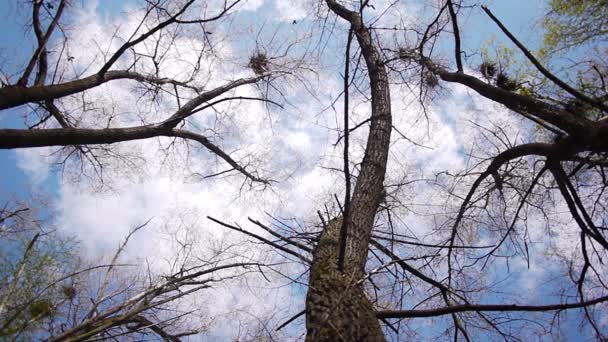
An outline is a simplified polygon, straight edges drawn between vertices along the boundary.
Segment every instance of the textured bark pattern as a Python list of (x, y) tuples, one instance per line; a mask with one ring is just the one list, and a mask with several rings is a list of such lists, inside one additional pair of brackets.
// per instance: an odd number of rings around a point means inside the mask
[(310, 274), (309, 289), (306, 303), (307, 313), (307, 334), (306, 341), (385, 341), (378, 321), (375, 316), (375, 311), (372, 304), (365, 295), (364, 290), (352, 273), (342, 273), (338, 271), (337, 262), (339, 247), (339, 235), (342, 219), (334, 219), (328, 225), (321, 235), (317, 246), (313, 254), (314, 261)]
[(388, 77), (381, 54), (375, 46), (371, 34), (362, 21), (360, 14), (346, 9), (336, 2), (327, 0), (327, 3), (331, 10), (347, 21), (351, 23), (356, 38), (364, 58), (370, 83), (371, 97), (371, 116), (370, 125), (365, 152), (352, 197), (348, 230), (348, 237), (345, 258), (345, 273), (352, 273), (358, 278), (362, 277), (367, 258), (368, 245), (376, 213), (384, 191), (383, 184), (386, 170), (392, 125), (390, 93)]
[(321, 235), (313, 256), (307, 299), (307, 341), (385, 341), (384, 337), (371, 302), (366, 297), (362, 285), (357, 283), (363, 278), (372, 228), (377, 210), (384, 192), (383, 186), (389, 149), (392, 124), (390, 103), (390, 94), (388, 78), (381, 55), (375, 46), (371, 34), (363, 22), (359, 12), (349, 10), (334, 0), (325, 0), (330, 9), (339, 16), (350, 23), (364, 58), (370, 82), (372, 115), (366, 148), (352, 198), (349, 221), (347, 225), (347, 237), (343, 272), (339, 272), (337, 266), (339, 251), (339, 233), (342, 219), (334, 219), (325, 228)]

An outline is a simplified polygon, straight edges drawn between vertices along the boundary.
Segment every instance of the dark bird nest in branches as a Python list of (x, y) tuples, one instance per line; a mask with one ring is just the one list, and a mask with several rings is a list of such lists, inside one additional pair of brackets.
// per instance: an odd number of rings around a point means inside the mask
[(497, 68), (495, 64), (491, 62), (487, 61), (483, 61), (479, 68), (479, 69), (485, 79), (489, 80), (493, 79), (497, 72)]
[(424, 76), (423, 81), (426, 86), (430, 88), (434, 88), (438, 86), (439, 84), (439, 80), (437, 76), (431, 72), (427, 72)]
[(410, 51), (407, 49), (403, 48), (399, 48), (398, 52), (398, 56), (401, 60), (405, 61), (409, 61), (412, 59), (412, 55)]
[(518, 89), (519, 88), (519, 84), (514, 80), (509, 77), (504, 73), (499, 73), (497, 77), (496, 78), (496, 86), (504, 90), (509, 91), (514, 91)]
[(74, 287), (70, 286), (62, 286), (61, 289), (62, 294), (67, 298), (67, 299), (72, 300), (76, 297), (76, 290)]
[(261, 52), (257, 52), (250, 57), (249, 63), (248, 65), (253, 71), (257, 76), (264, 74), (269, 71), (269, 60), (265, 53)]

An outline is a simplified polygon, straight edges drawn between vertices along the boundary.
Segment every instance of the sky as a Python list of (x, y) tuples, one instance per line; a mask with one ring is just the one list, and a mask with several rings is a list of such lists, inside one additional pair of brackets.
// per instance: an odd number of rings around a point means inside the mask
[[(344, 28), (339, 26), (334, 37), (325, 42), (328, 48), (318, 61), (313, 53), (305, 55), (321, 67), (314, 73), (303, 72), (286, 84), (264, 89), (248, 86), (237, 89), (236, 96), (254, 96), (263, 90), (280, 99), (283, 109), (256, 102), (242, 102), (235, 106), (221, 106), (218, 112), (205, 112), (193, 118), (190, 124), (215, 137), (218, 143), (236, 159), (275, 181), (270, 189), (258, 187), (250, 188), (239, 174), (208, 180), (204, 176), (225, 170), (227, 166), (207, 151), (194, 147), (171, 147), (168, 140), (152, 140), (116, 145), (117, 155), (104, 155), (104, 181), (88, 168), (83, 175), (75, 162), (62, 168), (52, 164), (57, 156), (54, 149), (0, 150), (0, 194), (4, 200), (37, 192), (45, 193), (55, 205), (57, 214), (53, 224), (61, 233), (79, 238), (86, 254), (92, 257), (109, 255), (131, 229), (151, 219), (152, 224), (145, 234), (137, 234), (126, 250), (125, 259), (149, 262), (160, 271), (170, 267), (178, 239), (192, 241), (198, 257), (211, 257), (213, 247), (231, 242), (236, 246), (232, 253), (254, 259), (274, 260), (271, 249), (247, 247), (245, 237), (212, 224), (205, 217), (209, 215), (228, 222), (238, 222), (253, 230), (246, 218), (267, 219), (266, 212), (281, 217), (295, 218), (302, 226), (312, 226), (317, 219), (316, 213), (336, 193), (341, 196), (342, 175), (330, 170), (341, 166), (341, 144), (334, 147), (341, 119), (340, 76), (343, 59), (342, 43), (337, 39), (343, 36)], [(429, 105), (428, 121), (422, 117), (406, 87), (396, 85), (392, 88), (395, 123), (399, 130), (428, 148), (414, 146), (403, 139), (394, 138), (387, 184), (412, 179), (412, 174), (424, 178), (434, 178), (441, 171), (466, 169), (469, 162), (463, 152), (468, 149), (483, 154), (494, 153), (475, 145), (470, 120), (489, 127), (496, 124), (514, 136), (528, 132), (526, 124), (500, 107), (460, 86), (446, 86)], [(311, 1), (252, 0), (239, 7), (233, 19), (224, 24), (208, 26), (214, 51), (202, 59), (201, 77), (209, 88), (235, 78), (248, 76), (247, 58), (254, 49), (278, 55), (294, 42), (294, 56), (318, 49), (319, 21), (314, 21)], [(228, 318), (237, 307), (241, 316), (272, 317), (273, 322), (280, 322), (302, 309), (304, 289), (275, 274), (272, 287), (250, 279), (212, 290), (214, 295), (205, 298), (206, 315), (216, 318), (213, 327), (204, 338), (211, 340), (228, 338), (235, 330), (234, 321)], [(70, 72), (92, 70), (91, 65), (100, 64), (99, 49), (114, 50), (120, 45), (111, 35), (125, 36), (136, 27), (138, 15), (133, 1), (91, 1), (74, 4), (70, 24), (70, 54), (74, 59)], [(168, 96), (151, 106), (140, 90), (125, 82), (112, 83), (89, 92), (91, 102), (100, 107), (112, 108), (116, 118), (112, 125), (127, 125), (160, 118), (176, 104)], [(20, 69), (18, 63), (31, 51), (32, 37), (25, 28), (28, 12), (13, 1), (4, 1), (0, 3), (1, 24), (0, 48), (4, 72), (15, 73)], [(542, 13), (542, 1), (497, 1), (486, 2), (512, 32), (532, 48), (538, 48), (538, 20)], [(416, 189), (410, 193), (398, 193), (412, 209), (400, 209), (405, 231), (430, 241), (434, 238), (426, 228), (432, 222), (433, 206), (417, 209), (417, 203), (441, 204), (443, 200), (439, 191)], [(503, 286), (506, 293), (520, 291), (527, 297), (543, 301), (551, 290), (538, 291), (552, 271), (538, 262), (544, 250), (533, 255), (531, 271), (521, 257), (512, 262), (512, 283)], [(167, 54), (162, 75), (181, 78), (192, 68), (196, 50), (206, 46), (200, 37), (183, 34)], [(461, 20), (464, 49), (471, 50), (491, 40), (508, 43), (478, 8)], [(414, 1), (407, 7), (396, 7), (385, 17), (414, 20), (425, 15), (424, 8)], [(21, 117), (28, 109), (21, 107), (0, 113), (1, 127), (23, 127)], [(362, 95), (354, 93), (352, 122), (362, 122), (370, 114)], [(353, 134), (351, 160), (361, 159), (366, 127)], [(80, 118), (83, 125), (105, 125), (105, 118), (95, 108)], [(487, 273), (488, 283), (503, 278), (498, 266)], [(567, 331), (566, 339), (573, 340), (586, 334), (574, 328)], [(390, 1), (376, 1), (372, 15), (379, 13)], [(79, 99), (67, 99), (62, 105), (76, 111)], [(564, 229), (560, 240), (567, 249), (571, 231)], [(295, 66), (298, 61), (287, 57), (276, 62)], [(286, 335), (301, 332), (298, 322)], [(530, 232), (541, 242), (543, 230)], [(304, 270), (287, 267), (285, 271), (295, 274)], [(489, 302), (500, 297), (493, 295), (480, 298)], [(151, 46), (142, 46), (140, 52), (150, 51)], [(449, 51), (452, 47), (444, 44), (439, 49)]]

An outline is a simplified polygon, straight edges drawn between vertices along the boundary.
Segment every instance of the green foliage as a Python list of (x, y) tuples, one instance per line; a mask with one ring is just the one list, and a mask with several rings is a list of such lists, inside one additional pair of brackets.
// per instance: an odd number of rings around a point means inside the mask
[(34, 301), (28, 308), (32, 320), (38, 320), (52, 315), (54, 308), (54, 306), (51, 300), (52, 299), (45, 298), (39, 299)]
[[(579, 91), (601, 102), (608, 100), (606, 81), (608, 77), (608, 66), (606, 62), (608, 55), (608, 49), (602, 43), (608, 42), (608, 2), (604, 0), (551, 0), (548, 4), (548, 12), (543, 21), (544, 33), (544, 44), (538, 53), (545, 63), (552, 61), (559, 65), (563, 65), (560, 77), (572, 85)], [(558, 89), (552, 97), (557, 99), (568, 112), (593, 120), (599, 119), (602, 115), (600, 110), (574, 99), (569, 95)]]
[[(496, 43), (495, 38), (493, 37), (483, 44), (480, 49), (482, 60), (478, 70), (487, 81), (507, 91), (515, 91), (522, 88), (522, 84), (538, 79), (538, 72), (527, 63), (523, 63), (518, 59), (520, 55), (517, 50), (501, 43)], [(527, 93), (535, 94), (534, 90), (529, 88)]]
[[(481, 45), (480, 49), (482, 60), (488, 63), (492, 63), (495, 67), (497, 66), (499, 70), (504, 70), (510, 66), (514, 66), (518, 64), (516, 58), (516, 50), (513, 49), (502, 43), (496, 43), (496, 37), (492, 37)], [(497, 61), (498, 65), (497, 64), (491, 61)]]
[[(40, 213), (29, 213), (9, 219), (4, 222), (5, 226), (11, 228), (0, 232), (0, 337), (10, 340), (17, 338), (21, 340), (37, 340), (44, 335), (45, 326), (53, 319), (61, 319), (62, 311), (62, 305), (76, 295), (76, 287), (68, 286), (62, 278), (76, 269), (79, 263), (77, 258), (78, 248), (73, 239), (63, 237), (55, 232), (49, 233), (40, 232), (39, 226), (41, 218)], [(74, 282), (76, 278), (70, 277), (69, 281)]]
[(544, 43), (545, 45), (543, 53), (546, 54), (548, 50), (554, 50), (569, 49), (587, 43), (601, 41), (605, 41), (608, 33), (608, 3), (604, 0), (551, 0), (549, 3), (549, 12), (542, 23), (545, 29)]

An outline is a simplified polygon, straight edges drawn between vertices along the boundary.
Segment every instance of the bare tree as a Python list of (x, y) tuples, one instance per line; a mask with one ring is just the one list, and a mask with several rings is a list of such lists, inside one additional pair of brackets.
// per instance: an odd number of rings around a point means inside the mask
[[(62, 18), (70, 8), (70, 1), (40, 1), (31, 2), (33, 31), (38, 42), (28, 62), (16, 76), (10, 76), (8, 69), (4, 71), (5, 78), (0, 93), (0, 109), (4, 110), (26, 106), (39, 117), (26, 129), (3, 129), (0, 133), (0, 148), (7, 149), (47, 146), (68, 146), (64, 154), (90, 164), (100, 174), (103, 170), (103, 155), (118, 153), (100, 146), (128, 141), (164, 137), (197, 143), (227, 163), (230, 169), (239, 172), (252, 182), (268, 183), (268, 179), (263, 178), (235, 160), (209, 137), (185, 124), (191, 116), (205, 110), (209, 111), (228, 102), (259, 101), (281, 106), (264, 96), (250, 96), (234, 95), (234, 90), (245, 85), (268, 82), (282, 73), (280, 68), (271, 68), (271, 57), (260, 53), (252, 55), (249, 63), (254, 75), (227, 81), (217, 86), (208, 86), (204, 67), (205, 55), (213, 54), (210, 26), (230, 19), (231, 12), (239, 6), (240, 0), (225, 2), (220, 7), (202, 11), (202, 3), (195, 1), (173, 2), (147, 1), (143, 10), (132, 14), (142, 16), (139, 25), (125, 37), (116, 32), (110, 44), (120, 42), (115, 51), (109, 52), (101, 49), (88, 66), (83, 71), (71, 72), (64, 61), (74, 63), (74, 57), (70, 55), (70, 40), (68, 28), (63, 26)], [(140, 124), (122, 120), (113, 113), (113, 108), (88, 103), (87, 92), (111, 82), (126, 82), (142, 88), (144, 97), (156, 102), (165, 97), (175, 108), (159, 115), (143, 117)], [(185, 32), (208, 36), (194, 59), (195, 64), (178, 78), (164, 76), (167, 64), (171, 63), (167, 56), (175, 43)], [(89, 117), (101, 109), (102, 122), (93, 122)], [(72, 110), (74, 103), (69, 101), (76, 101), (76, 110)]]
[[(489, 336), (507, 340), (524, 340), (532, 334), (560, 334), (560, 322), (569, 311), (599, 340), (606, 339), (605, 309), (608, 298), (605, 262), (608, 250), (606, 219), (606, 175), (608, 144), (608, 113), (605, 65), (580, 62), (585, 75), (574, 80), (553, 71), (528, 48), (489, 9), (459, 1), (446, 0), (425, 7), (428, 14), (412, 24), (403, 20), (392, 27), (382, 27), (382, 18), (401, 2), (391, 2), (378, 11), (374, 2), (325, 0), (316, 7), (322, 22), (336, 20), (326, 39), (343, 40), (345, 49), (340, 136), (336, 145), (343, 147), (343, 168), (333, 168), (344, 177), (344, 201), (332, 197), (333, 209), (319, 210), (320, 229), (296, 228), (270, 215), (271, 224), (249, 219), (263, 234), (208, 216), (211, 221), (274, 248), (280, 257), (309, 269), (306, 282), (284, 275), (288, 280), (308, 285), (304, 309), (274, 329), (280, 330), (302, 316), (306, 318), (306, 341), (376, 341), (427, 338), (431, 335), (468, 340)], [(264, 83), (273, 90), (272, 80), (278, 75), (291, 72), (273, 65), (273, 57), (258, 49), (246, 61), (254, 76), (235, 79), (215, 87), (197, 86), (199, 64), (187, 80), (164, 77), (159, 71), (166, 34), (173, 38), (170, 28), (194, 26), (207, 36), (206, 24), (227, 20), (240, 1), (228, 2), (207, 18), (193, 15), (197, 1), (147, 1), (141, 25), (90, 75), (65, 79), (49, 75), (48, 51), (49, 37), (62, 27), (59, 20), (68, 2), (59, 0), (49, 11), (42, 1), (32, 2), (32, 26), (39, 45), (17, 78), (7, 78), (0, 92), (0, 110), (28, 105), (43, 113), (30, 129), (0, 129), (0, 148), (68, 146), (82, 155), (95, 155), (91, 147), (161, 136), (197, 141), (251, 181), (269, 184), (269, 180), (236, 161), (209, 138), (193, 130), (193, 116), (226, 101), (255, 100), (277, 104), (266, 96), (233, 96), (231, 92), (242, 85)], [(396, 139), (422, 149), (426, 146), (398, 130), (394, 121), (394, 90), (401, 97), (414, 95), (423, 121), (431, 122), (429, 107), (443, 89), (457, 85), (475, 92), (478, 99), (500, 107), (500, 115), (510, 116), (519, 123), (516, 131), (492, 121), (470, 120), (472, 132), (464, 170), (447, 170), (430, 177), (413, 173), (400, 179), (389, 172)], [(227, 268), (262, 267), (261, 261), (223, 265), (194, 266), (148, 284), (135, 293), (119, 292), (116, 301), (101, 308), (102, 295), (93, 301), (91, 312), (100, 311), (50, 339), (84, 339), (148, 330), (164, 339), (177, 340), (181, 335), (171, 330), (172, 319), (142, 315), (209, 285), (206, 275)], [(122, 80), (136, 81), (153, 101), (161, 93), (171, 94), (174, 111), (135, 126), (115, 127), (109, 115), (106, 128), (80, 126), (56, 104), (105, 84)], [(512, 42), (529, 72), (523, 76), (499, 59), (475, 59), (476, 51), (464, 51), (466, 28), (460, 26), (459, 19), (476, 10)], [(540, 301), (507, 291), (511, 263), (524, 260), (529, 268), (536, 249), (541, 251), (553, 282)], [(369, 127), (359, 160), (353, 160), (353, 137), (363, 127)], [(369, 115), (362, 122), (352, 123), (354, 115), (351, 101), (369, 107)], [(425, 199), (420, 210), (406, 201), (417, 192), (438, 196), (441, 200)], [(408, 234), (406, 215), (414, 216), (425, 237)], [(23, 250), (23, 265), (37, 239), (35, 234)], [(149, 56), (135, 48), (146, 42), (155, 47)], [(270, 325), (262, 321), (259, 336), (272, 336)], [(440, 45), (453, 47), (453, 56), (448, 59), (441, 53)], [(9, 294), (15, 287), (10, 281), (6, 287)], [(12, 279), (21, 277), (19, 265)], [(420, 333), (426, 326), (432, 333)], [(567, 236), (575, 241), (559, 241)], [(14, 209), (7, 218), (20, 212)]]
[[(553, 98), (531, 90), (519, 91), (520, 85), (501, 72), (488, 72), (491, 62), (485, 62), (486, 76), (495, 83), (489, 83), (465, 73), (457, 15), (463, 9), (461, 3), (444, 2), (435, 19), (427, 28), (415, 48), (395, 49), (396, 57), (382, 56), (362, 16), (368, 2), (359, 3), (359, 9), (349, 10), (334, 1), (326, 1), (329, 9), (348, 22), (366, 63), (371, 97), (370, 133), (350, 208), (343, 213), (352, 213), (343, 226), (332, 220), (325, 228), (319, 239), (314, 255), (307, 306), (308, 339), (314, 340), (383, 340), (376, 320), (371, 318), (369, 305), (351, 303), (364, 296), (348, 292), (349, 287), (361, 286), (363, 275), (353, 276), (341, 268), (340, 250), (345, 248), (348, 261), (360, 260), (356, 270), (364, 269), (369, 243), (388, 256), (390, 261), (380, 269), (396, 263), (405, 272), (434, 288), (435, 293), (411, 306), (416, 307), (433, 302), (433, 297), (441, 298), (445, 305), (429, 309), (377, 311), (377, 317), (383, 319), (451, 315), (454, 329), (453, 337), (470, 339), (469, 326), (487, 327), (506, 339), (515, 336), (502, 330), (499, 316), (492, 316), (487, 312), (543, 312), (582, 308), (586, 322), (592, 327), (598, 339), (605, 338), (597, 318), (589, 307), (608, 300), (601, 270), (607, 247), (603, 215), (598, 212), (599, 207), (603, 207), (606, 182), (602, 174), (605, 163), (607, 122), (601, 118), (607, 111), (605, 96), (590, 95), (569, 85), (546, 69), (485, 6), (484, 11), (547, 81), (551, 82), (558, 88)], [(390, 248), (370, 239), (374, 215), (378, 209), (384, 175), (391, 128), (389, 86), (384, 65), (393, 60), (411, 61), (422, 77), (421, 88), (437, 87), (439, 80), (462, 84), (484, 97), (500, 104), (556, 135), (554, 142), (532, 142), (519, 144), (498, 128), (492, 135), (503, 135), (506, 148), (499, 153), (483, 159), (470, 171), (458, 177), (458, 182), (464, 182), (467, 177), (475, 177), (467, 192), (462, 201), (456, 215), (447, 221), (451, 227), (449, 237), (435, 247), (447, 251), (447, 255), (433, 257), (434, 263), (441, 262), (447, 267), (446, 277), (436, 280), (410, 265)], [(528, 253), (527, 237), (516, 234), (514, 227), (521, 218), (522, 208), (530, 206), (546, 208), (550, 200), (536, 191), (539, 186), (554, 191), (562, 198), (572, 216), (572, 220), (580, 229), (579, 254), (584, 262), (573, 262), (569, 271), (577, 291), (577, 300), (544, 305), (531, 305), (512, 303), (486, 305), (471, 303), (470, 294), (481, 290), (471, 277), (507, 250), (502, 248), (507, 240), (523, 239), (524, 253)], [(451, 22), (456, 72), (431, 60), (432, 49), (426, 45), (442, 32), (446, 22)], [(469, 246), (471, 229), (479, 225), (500, 231), (497, 243), (486, 250)], [(350, 285), (322, 287), (314, 265), (328, 253), (332, 261), (322, 271), (324, 275), (335, 271), (337, 275), (329, 279), (345, 281)], [(588, 110), (603, 113), (600, 117), (573, 111), (568, 102), (573, 98), (588, 106)], [(327, 299), (314, 301), (320, 288), (322, 292), (339, 289)], [(367, 189), (368, 169), (374, 170), (372, 178), (381, 182)], [(494, 189), (504, 205), (489, 203)], [(476, 314), (482, 323), (473, 323), (471, 315), (459, 315), (462, 311)], [(594, 188), (589, 192), (582, 189), (581, 179)], [(338, 225), (348, 237), (342, 240), (338, 238)], [(367, 196), (373, 196), (363, 205), (356, 202)], [(357, 218), (363, 211), (367, 220), (365, 224)], [(316, 312), (318, 305), (326, 305), (320, 316)], [(323, 241), (329, 235), (333, 236), (331, 243)], [(383, 239), (395, 243), (395, 238)], [(377, 271), (368, 271), (370, 277)], [(481, 192), (484, 183), (488, 188)]]
[[(487, 7), (482, 9), (539, 72), (539, 77), (551, 82), (557, 88), (533, 89), (525, 88), (489, 61), (485, 61), (480, 70), (487, 82), (465, 72), (457, 18), (463, 4), (444, 1), (436, 17), (421, 35), (416, 47), (394, 49), (394, 56), (380, 53), (391, 49), (380, 46), (363, 16), (368, 2), (361, 2), (353, 10), (337, 2), (327, 0), (328, 9), (347, 22), (348, 32), (346, 51), (344, 129), (346, 196), (339, 218), (329, 219), (316, 241), (312, 259), (306, 307), (307, 340), (372, 340), (385, 340), (377, 319), (382, 319), (391, 330), (400, 333), (387, 319), (451, 316), (453, 330), (446, 331), (456, 340), (460, 337), (470, 341), (472, 330), (490, 330), (505, 339), (518, 338), (504, 322), (513, 323), (513, 312), (557, 312), (547, 324), (549, 333), (562, 311), (581, 308), (583, 321), (593, 329), (597, 339), (605, 339), (604, 328), (592, 307), (607, 301), (602, 262), (607, 250), (603, 213), (606, 182), (604, 175), (607, 123), (603, 118), (607, 112), (605, 92), (591, 95), (570, 85), (546, 69), (521, 42), (516, 39)], [(463, 196), (452, 190), (450, 194), (461, 202), (453, 217), (447, 213), (448, 237), (432, 245), (396, 239), (388, 216), (391, 232), (378, 231), (377, 238), (390, 243), (390, 247), (373, 239), (374, 219), (384, 195), (383, 184), (392, 128), (391, 119), (390, 83), (387, 69), (393, 61), (409, 63), (421, 77), (420, 89), (437, 87), (440, 80), (464, 85), (486, 98), (502, 105), (556, 137), (547, 143), (543, 134), (532, 135), (529, 142), (521, 144), (499, 127), (489, 133), (494, 137), (483, 143), (487, 146), (494, 140), (505, 145), (495, 145), (499, 153), (478, 160), (470, 170), (454, 179), (457, 185), (467, 185), (469, 177), (474, 179)], [(475, 281), (475, 277), (499, 258), (506, 258), (522, 253), (529, 256), (529, 235), (517, 232), (516, 225), (522, 220), (527, 233), (527, 217), (523, 213), (537, 207), (548, 222), (553, 222), (549, 207), (564, 204), (572, 214), (570, 222), (579, 227), (580, 243), (574, 252), (583, 262), (570, 260), (568, 274), (577, 291), (564, 290), (561, 302), (539, 305), (514, 302), (499, 304), (477, 304), (474, 298), (484, 298), (480, 293), (492, 293), (493, 288)], [(369, 134), (351, 202), (348, 155), (348, 102), (350, 47), (353, 37), (358, 44), (368, 77), (371, 107)], [(393, 285), (408, 280), (412, 292), (416, 286), (431, 287), (431, 295), (420, 298), (410, 307), (431, 306), (427, 309), (375, 310), (363, 285), (365, 281), (393, 267), (400, 267), (403, 275), (393, 270)], [(456, 72), (433, 61), (427, 45), (443, 33), (447, 23), (451, 23)], [(400, 242), (431, 248), (434, 252), (403, 259), (393, 247)], [(368, 259), (369, 245), (390, 259), (365, 272), (365, 267), (375, 264)], [(483, 226), (497, 241), (489, 246), (474, 246), (470, 237), (483, 235)], [(434, 273), (444, 274), (433, 266), (446, 268), (445, 277), (435, 279), (407, 260), (423, 260), (422, 268)], [(374, 281), (372, 287), (377, 302), (384, 289)], [(585, 105), (588, 112), (580, 112), (584, 106), (572, 107), (572, 100)], [(400, 252), (411, 254), (411, 250), (400, 248)], [(412, 79), (400, 71), (402, 79)], [(439, 226), (439, 235), (447, 230)]]

